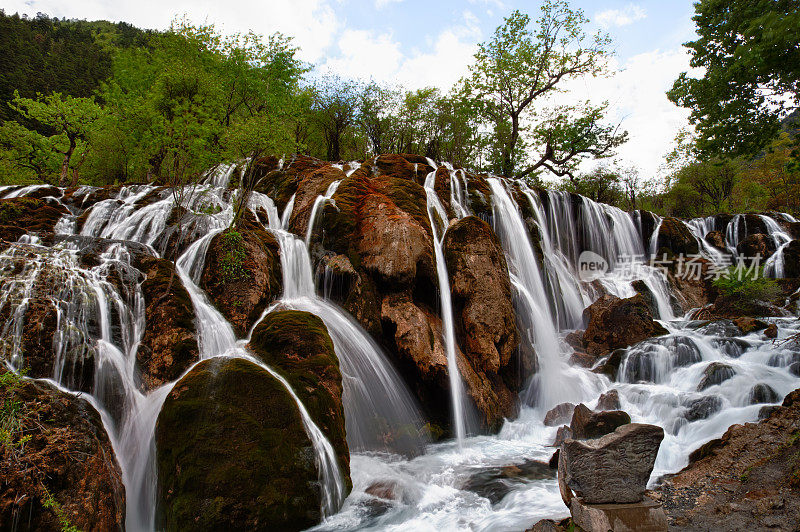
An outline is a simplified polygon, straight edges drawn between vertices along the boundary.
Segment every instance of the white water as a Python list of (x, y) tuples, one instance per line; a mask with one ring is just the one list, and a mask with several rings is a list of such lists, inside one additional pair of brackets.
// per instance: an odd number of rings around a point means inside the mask
[[(432, 233), (432, 240), (434, 249), (439, 290), (444, 343), (446, 352), (453, 418), (453, 425), (458, 446), (462, 447), (466, 435), (465, 406), (466, 401), (463, 382), (458, 368), (456, 354), (457, 349), (453, 319), (449, 278), (447, 268), (442, 249), (442, 241), (448, 225), (448, 216), (434, 189), (436, 169), (426, 177), (424, 186), (427, 198), (427, 211)], [(442, 226), (440, 238), (440, 225)]]
[[(723, 328), (698, 330), (698, 324), (674, 318), (658, 274), (645, 270), (645, 281), (656, 296), (659, 312), (671, 334), (630, 348), (615, 382), (567, 362), (572, 351), (561, 338), (578, 324), (578, 314), (595, 296), (575, 275), (575, 259), (583, 248), (603, 253), (615, 267), (623, 254), (644, 254), (645, 246), (631, 217), (621, 211), (584, 200), (575, 213), (569, 197), (549, 192), (545, 201), (534, 191), (521, 187), (542, 235), (543, 257), (538, 257), (508, 183), (492, 178), (494, 225), (508, 258), (522, 338), (536, 349), (540, 370), (531, 380), (519, 418), (507, 421), (498, 435), (465, 437), (460, 447), (454, 441), (426, 446), (420, 455), (388, 446), (381, 447), (369, 419), (390, 419), (396, 428), (406, 423), (419, 429), (424, 421), (402, 382), (377, 345), (345, 311), (316, 296), (310, 260), (304, 240), (280, 230), (290, 218), (292, 200), (280, 220), (268, 197), (251, 197), (251, 207), (280, 240), (285, 292), (276, 308), (293, 308), (319, 314), (330, 331), (343, 373), (345, 411), (354, 489), (339, 511), (317, 528), (328, 530), (517, 530), (529, 527), (539, 519), (567, 515), (554, 480), (508, 480), (509, 493), (495, 504), (464, 487), (470, 477), (489, 468), (521, 463), (526, 459), (549, 460), (556, 428), (542, 426), (543, 412), (561, 401), (584, 401), (592, 408), (601, 393), (615, 388), (634, 421), (659, 424), (667, 430), (652, 478), (685, 466), (689, 452), (725, 431), (730, 424), (756, 420), (761, 405), (748, 405), (751, 387), (761, 382), (770, 385), (779, 399), (800, 385), (800, 379), (787, 371), (795, 356), (780, 341), (800, 331), (797, 320), (777, 319), (779, 341), (772, 342), (759, 333), (744, 335)], [(27, 306), (47, 264), (59, 274), (46, 288), (58, 307), (61, 355), (52, 379), (61, 386), (73, 388), (71, 369), (77, 346), (91, 346), (100, 371), (87, 397), (100, 411), (121, 464), (127, 492), (129, 530), (152, 530), (157, 481), (153, 467), (155, 421), (172, 383), (144, 395), (138, 390), (133, 371), (136, 347), (145, 325), (140, 290), (135, 282), (128, 293), (119, 293), (108, 277), (117, 266), (134, 275), (123, 245), (107, 243), (99, 266), (81, 267), (71, 243), (46, 249), (31, 237), (0, 254), (0, 308), (14, 308), (2, 326), (3, 337), (15, 339), (0, 345), (0, 354), (14, 365), (23, 363), (18, 343)], [(234, 192), (224, 190), (230, 176), (216, 176), (188, 196), (195, 235), (179, 260), (179, 276), (189, 292), (196, 310), (202, 358), (223, 355), (255, 360), (197, 286), (209, 240), (231, 220)], [(144, 208), (135, 204), (153, 190), (145, 187), (124, 187), (117, 198), (96, 204), (81, 233), (135, 240), (152, 246), (161, 241), (173, 206), (167, 196)], [(316, 427), (288, 383), (282, 382), (295, 400), (316, 453), (325, 497), (320, 502), (329, 516), (340, 505), (343, 491), (330, 444)], [(469, 211), (466, 174), (451, 170), (451, 206), (457, 217)], [(736, 374), (728, 380), (698, 392), (705, 368), (714, 361), (727, 363)], [(632, 296), (631, 281), (616, 268), (599, 280), (613, 293)], [(699, 399), (718, 401), (720, 409), (705, 419), (686, 420), (690, 405)], [(381, 501), (365, 491), (374, 482), (394, 482), (397, 500)], [(125, 414), (106, 411), (109, 393), (122, 391)], [(61, 233), (70, 234), (71, 221), (66, 220)], [(281, 381), (281, 375), (260, 364)], [(12, 275), (20, 261), (24, 267)]]

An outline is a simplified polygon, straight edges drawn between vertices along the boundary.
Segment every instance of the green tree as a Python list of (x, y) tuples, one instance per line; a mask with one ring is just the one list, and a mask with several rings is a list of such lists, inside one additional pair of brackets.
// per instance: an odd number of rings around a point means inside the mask
[(753, 156), (762, 150), (780, 130), (781, 120), (797, 109), (800, 85), (800, 4), (795, 0), (702, 0), (695, 3), (695, 21), (699, 38), (685, 44), (692, 56), (690, 66), (704, 70), (703, 78), (692, 78), (686, 73), (681, 74), (668, 94), (672, 101), (691, 110), (690, 120), (698, 130), (697, 147), (704, 156)]
[[(11, 104), (12, 108), (25, 118), (36, 122), (55, 132), (49, 138), (49, 148), (62, 156), (59, 182), (61, 186), (76, 186), (78, 179), (78, 170), (84, 161), (89, 148), (88, 143), (91, 130), (102, 114), (100, 106), (92, 98), (80, 98), (54, 93), (44, 96), (40, 95), (35, 99), (23, 98), (17, 92)], [(79, 162), (71, 167), (76, 151), (80, 154)], [(69, 175), (70, 169), (74, 170), (71, 181)]]
[[(583, 76), (596, 76), (604, 73), (610, 39), (601, 33), (588, 37), (582, 28), (588, 21), (580, 10), (572, 10), (564, 0), (546, 0), (542, 6), (542, 15), (531, 30), (529, 16), (515, 10), (487, 43), (480, 44), (468, 77), (462, 80), (462, 94), (474, 104), (479, 114), (492, 128), (494, 137), (492, 161), (493, 170), (508, 176), (525, 176), (544, 168), (558, 175), (571, 175), (579, 159), (591, 155), (596, 157), (609, 155), (613, 149), (625, 140), (625, 134), (618, 132), (616, 127), (601, 125), (606, 105), (557, 106), (544, 116), (534, 110), (537, 104), (560, 92), (568, 81)], [(529, 148), (542, 149), (538, 155), (529, 161), (527, 154)]]
[(738, 180), (739, 166), (737, 162), (729, 159), (714, 159), (702, 162), (696, 161), (681, 168), (667, 178), (667, 207), (673, 215), (684, 216), (695, 216), (718, 213), (730, 210), (730, 199)]
[(325, 75), (315, 85), (313, 109), (313, 117), (324, 139), (327, 160), (336, 161), (341, 159), (343, 139), (358, 119), (359, 97), (361, 90), (358, 82), (341, 78), (335, 75)]

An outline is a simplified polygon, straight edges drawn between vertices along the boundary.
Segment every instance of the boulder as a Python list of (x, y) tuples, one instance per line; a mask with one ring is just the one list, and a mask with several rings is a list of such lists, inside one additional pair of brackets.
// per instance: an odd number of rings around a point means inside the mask
[(137, 260), (136, 267), (147, 277), (140, 286), (144, 297), (146, 327), (141, 341), (136, 352), (136, 360), (140, 375), (142, 390), (148, 391), (179, 378), (199, 357), (194, 309), (189, 295), (176, 272), (173, 261), (147, 256)]
[(747, 334), (754, 331), (766, 329), (768, 326), (768, 324), (761, 320), (749, 317), (740, 317), (732, 320), (735, 325), (740, 329), (742, 333)]
[(238, 336), (245, 336), (267, 306), (281, 295), (283, 289), (280, 256), (280, 247), (273, 234), (265, 230), (248, 212), (236, 230), (227, 230), (215, 236), (210, 244), (199, 285), (207, 294), (217, 308), (230, 322)]
[(687, 410), (684, 415), (685, 419), (690, 422), (707, 418), (716, 413), (722, 408), (722, 398), (717, 395), (709, 395), (692, 401), (686, 404)]
[(749, 403), (752, 404), (771, 403), (775, 403), (779, 401), (779, 397), (773, 388), (766, 384), (762, 383), (754, 385), (749, 394)]
[(792, 240), (787, 246), (783, 248), (783, 253), (784, 275), (787, 278), (800, 278), (800, 240)]
[(720, 231), (712, 231), (707, 233), (704, 238), (707, 243), (721, 250), (726, 250), (726, 242), (725, 235)]
[(631, 420), (630, 416), (625, 412), (620, 410), (612, 411), (595, 412), (591, 410), (583, 404), (579, 404), (574, 410), (570, 426), (573, 439), (589, 439), (598, 438), (610, 433), (622, 425), (629, 424)]
[(571, 421), (575, 405), (571, 403), (563, 403), (558, 405), (546, 413), (544, 420), (545, 426), (554, 426), (569, 422)]
[(743, 239), (737, 244), (736, 249), (737, 253), (742, 256), (748, 258), (752, 258), (759, 256), (763, 259), (771, 257), (776, 250), (775, 242), (769, 235), (760, 233), (751, 234)]
[(704, 369), (703, 376), (698, 386), (697, 390), (702, 391), (712, 386), (720, 384), (736, 375), (736, 371), (729, 365), (722, 362), (712, 362)]
[(346, 439), (345, 417), (342, 399), (343, 388), (339, 362), (326, 326), (320, 318), (308, 312), (289, 310), (277, 310), (268, 314), (254, 329), (249, 346), (255, 355), (286, 378), (305, 406), (310, 415), (337, 451), (340, 467), (349, 477), (349, 451)]
[(636, 503), (643, 500), (646, 488), (664, 433), (661, 427), (637, 423), (623, 425), (611, 433), (597, 439), (585, 441), (567, 440), (561, 445), (559, 459), (559, 483), (562, 487), (562, 493), (567, 488), (575, 493), (584, 504), (615, 504)]
[(21, 197), (12, 199), (0, 200), (0, 238), (9, 242), (15, 242), (22, 233), (37, 234), (44, 237), (48, 235), (52, 236), (56, 223), (66, 214), (70, 214), (67, 209), (57, 203), (41, 199), (29, 197)]
[(620, 410), (621, 406), (620, 402), (619, 393), (617, 390), (613, 389), (603, 394), (599, 397), (598, 402), (596, 408), (599, 411), (611, 411)]
[(668, 522), (666, 513), (660, 504), (647, 497), (640, 502), (628, 504), (585, 504), (580, 498), (576, 497), (570, 502), (570, 511), (574, 529), (589, 532), (605, 532), (610, 530), (624, 532), (632, 531), (666, 532), (668, 528)]
[[(326, 193), (327, 189), (333, 182), (342, 180), (346, 177), (344, 172), (340, 169), (332, 166), (323, 166), (298, 173), (298, 187), (288, 227), (290, 231), (304, 238), (307, 232), (313, 207), (318, 197)], [(321, 215), (321, 209), (317, 208), (316, 216)]]
[(297, 405), (285, 387), (266, 370), (251, 362), (237, 358), (212, 358), (199, 363), (176, 384), (167, 396), (157, 421), (155, 432), (158, 497), (157, 528), (168, 530), (200, 529), (297, 530), (313, 526), (321, 521), (321, 491), (313, 446), (305, 430)]
[(770, 323), (766, 328), (764, 331), (764, 335), (769, 339), (773, 339), (777, 338), (778, 334), (778, 329), (776, 324), (774, 323)]
[[(5, 428), (10, 429), (0, 448), (0, 522), (11, 531), (15, 522), (22, 530), (65, 530), (69, 527), (89, 531), (122, 530), (125, 524), (126, 495), (122, 479), (122, 473), (99, 413), (84, 399), (61, 391), (46, 382), (20, 379), (0, 366), (0, 396)], [(14, 423), (5, 424), (13, 418)]]
[(556, 435), (554, 441), (550, 446), (556, 447), (560, 447), (561, 444), (568, 439), (574, 438), (570, 426), (564, 425), (557, 430)]
[(596, 355), (606, 354), (616, 349), (629, 346), (651, 337), (666, 334), (667, 330), (654, 320), (651, 312), (641, 294), (624, 300), (610, 295), (604, 295), (585, 310), (584, 316), (588, 324), (583, 336), (583, 341), (587, 347), (587, 352)]
[(699, 245), (696, 238), (684, 222), (676, 218), (668, 217), (663, 219), (659, 229), (656, 249), (659, 257), (665, 252), (674, 255), (695, 255), (699, 253)]
[(552, 479), (555, 475), (553, 470), (547, 463), (534, 460), (528, 460), (520, 464), (498, 467), (494, 467), (483, 469), (471, 474), (461, 488), (474, 493), (489, 500), (492, 505), (496, 504), (515, 488), (527, 482), (537, 480)]

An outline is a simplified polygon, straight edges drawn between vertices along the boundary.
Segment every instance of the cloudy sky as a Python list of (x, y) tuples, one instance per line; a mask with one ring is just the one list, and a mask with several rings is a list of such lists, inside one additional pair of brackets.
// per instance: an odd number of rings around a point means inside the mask
[[(119, 2), (107, 0), (0, 0), (0, 6), (7, 14), (24, 13), (32, 16), (39, 12), (60, 17), (125, 21), (144, 28), (165, 29), (176, 16), (186, 15), (194, 23), (214, 23), (226, 33), (253, 30), (264, 35), (277, 31), (293, 36), (303, 59), (322, 71), (330, 69), (342, 75), (402, 84), (410, 89), (433, 85), (447, 89), (465, 73), (477, 43), (486, 40), (512, 9), (519, 9), (537, 18), (539, 1), (497, 0), (225, 0), (145, 0)], [(618, 120), (630, 134), (630, 141), (618, 151), (620, 164), (638, 166), (644, 175), (655, 176), (677, 130), (685, 124), (687, 112), (672, 105), (664, 94), (679, 73), (688, 69), (688, 57), (681, 45), (694, 37), (692, 0), (651, 1), (573, 0), (571, 6), (581, 8), (591, 21), (590, 30), (604, 29), (613, 37), (616, 55), (611, 65), (616, 74), (606, 79), (583, 79), (571, 84), (572, 98), (610, 102), (612, 120)]]

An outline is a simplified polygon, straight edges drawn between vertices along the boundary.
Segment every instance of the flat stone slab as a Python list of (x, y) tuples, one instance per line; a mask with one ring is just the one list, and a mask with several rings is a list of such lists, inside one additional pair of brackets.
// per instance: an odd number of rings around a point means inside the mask
[(653, 468), (660, 444), (664, 437), (663, 428), (653, 425), (633, 423), (619, 427), (613, 432), (597, 439), (579, 441), (570, 438), (561, 444), (558, 468), (559, 486), (565, 502), (569, 507), (572, 490), (587, 504), (621, 504), (636, 503), (643, 500), (646, 486)]
[(586, 504), (578, 497), (573, 497), (570, 504), (570, 510), (573, 522), (576, 526), (588, 532), (660, 532), (668, 530), (666, 515), (661, 505), (649, 498), (637, 503), (625, 504)]

